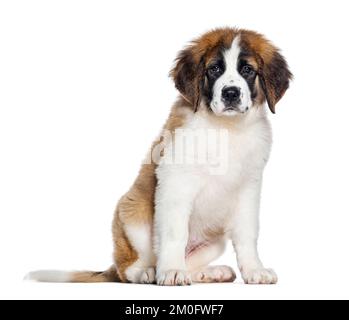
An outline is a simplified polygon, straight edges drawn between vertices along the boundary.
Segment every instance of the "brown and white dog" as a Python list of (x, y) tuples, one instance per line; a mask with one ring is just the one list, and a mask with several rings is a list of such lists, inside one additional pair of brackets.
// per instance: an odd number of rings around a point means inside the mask
[[(109, 282), (156, 283), (160, 285), (186, 285), (192, 282), (222, 282), (233, 281), (236, 277), (233, 270), (226, 266), (208, 266), (223, 253), (227, 240), (231, 240), (235, 249), (239, 268), (245, 282), (255, 284), (273, 284), (278, 281), (274, 271), (263, 266), (257, 251), (259, 205), (263, 171), (269, 156), (271, 144), (271, 129), (267, 119), (266, 104), (274, 114), (276, 105), (288, 88), (292, 76), (285, 60), (274, 45), (258, 33), (241, 29), (221, 28), (207, 33), (195, 40), (179, 54), (174, 68), (170, 73), (181, 95), (174, 106), (158, 140), (153, 144), (147, 162), (143, 164), (137, 179), (129, 191), (122, 197), (117, 206), (113, 226), (114, 246), (114, 265), (106, 272), (77, 272), (39, 271), (30, 273), (28, 279), (55, 282)], [(201, 145), (203, 152), (200, 157), (197, 145)]]

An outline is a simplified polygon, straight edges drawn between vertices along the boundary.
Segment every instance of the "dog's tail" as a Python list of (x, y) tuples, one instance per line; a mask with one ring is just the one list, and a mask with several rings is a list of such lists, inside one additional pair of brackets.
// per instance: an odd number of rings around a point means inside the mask
[(121, 282), (116, 269), (114, 265), (106, 271), (102, 272), (82, 271), (84, 272), (69, 272), (50, 270), (46, 270), (30, 272), (25, 278), (25, 280), (42, 282), (63, 283), (88, 283), (111, 282)]

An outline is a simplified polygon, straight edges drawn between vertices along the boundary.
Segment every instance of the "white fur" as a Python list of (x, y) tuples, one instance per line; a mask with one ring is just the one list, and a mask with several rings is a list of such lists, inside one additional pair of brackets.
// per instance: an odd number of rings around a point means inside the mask
[[(240, 45), (240, 37), (236, 37), (233, 42), (231, 46), (228, 50), (224, 51), (223, 55), (225, 63), (225, 70), (223, 74), (217, 80), (214, 85), (213, 90), (213, 98), (211, 102), (211, 109), (218, 115), (224, 114), (226, 115), (233, 116), (241, 112), (245, 112), (252, 107), (252, 103), (250, 90), (247, 83), (238, 71), (238, 65), (239, 57), (241, 50)], [(225, 87), (229, 87), (234, 86), (240, 88), (241, 92), (241, 103), (238, 107), (239, 111), (230, 110), (228, 111), (223, 111), (225, 106), (221, 99), (222, 95), (222, 89)]]
[(226, 239), (222, 238), (196, 251), (195, 254), (190, 255), (186, 260), (187, 269), (191, 271), (195, 271), (200, 268), (204, 268), (208, 265), (213, 261), (220, 257), (224, 251), (226, 247)]
[[(190, 275), (185, 257), (185, 252), (187, 245), (198, 243), (208, 244), (231, 239), (236, 250), (239, 267), (246, 282), (251, 283), (274, 283), (277, 279), (272, 272), (265, 269), (260, 261), (257, 251), (259, 201), (263, 170), (269, 156), (271, 144), (271, 130), (263, 107), (254, 107), (246, 114), (219, 120), (202, 107), (181, 129), (200, 130), (220, 130), (224, 128), (229, 132), (228, 158), (226, 172), (220, 175), (211, 175), (209, 169), (209, 164), (193, 165), (191, 161), (170, 165), (166, 164), (166, 158), (173, 150), (179, 151), (172, 146), (176, 143), (176, 136), (173, 143), (168, 145), (163, 160), (157, 168), (158, 185), (155, 197), (155, 246), (157, 257), (157, 280), (159, 284), (185, 284), (190, 281)], [(207, 236), (209, 230), (223, 230), (223, 235), (219, 238), (211, 238)], [(189, 152), (180, 156), (184, 159), (194, 156)], [(219, 254), (219, 247), (213, 251)], [(179, 283), (175, 282), (179, 277)]]
[(39, 271), (31, 272), (27, 275), (26, 274), (25, 280), (32, 281), (46, 282), (50, 282), (61, 283), (70, 282), (71, 278), (71, 273), (69, 272), (50, 270), (43, 270)]
[(139, 262), (146, 267), (151, 267), (155, 265), (155, 257), (153, 252), (152, 233), (152, 228), (150, 224), (145, 223), (136, 225), (128, 224), (125, 225), (125, 231), (127, 235), (128, 239), (137, 252), (139, 256), (138, 257)]
[(138, 259), (136, 262), (126, 269), (125, 273), (127, 280), (131, 282), (132, 283), (138, 283), (147, 284), (154, 283), (155, 281), (155, 268), (153, 267), (145, 267), (141, 260)]
[(154, 282), (155, 278), (155, 258), (153, 250), (152, 236), (151, 227), (149, 224), (145, 224), (135, 225), (129, 224), (125, 226), (125, 231), (130, 242), (133, 247), (134, 247), (138, 254), (138, 258), (132, 265), (127, 268), (125, 272), (127, 280), (133, 283), (150, 283)]
[(231, 267), (227, 266), (206, 266), (192, 273), (191, 274), (191, 275), (193, 282), (202, 282), (206, 283), (215, 282), (231, 282), (235, 280), (236, 276), (234, 272)]

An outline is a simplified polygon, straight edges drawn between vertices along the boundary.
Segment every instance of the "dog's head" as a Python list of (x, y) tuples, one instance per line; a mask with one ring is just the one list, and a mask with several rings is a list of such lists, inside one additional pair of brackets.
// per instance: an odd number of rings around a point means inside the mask
[(174, 80), (176, 87), (187, 101), (197, 110), (202, 101), (207, 108), (217, 115), (233, 116), (239, 114), (245, 113), (254, 106), (262, 105), (266, 100), (271, 111), (275, 114), (275, 105), (282, 97), (288, 88), (292, 75), (284, 58), (280, 53), (278, 49), (261, 35), (255, 32), (244, 30), (226, 28), (215, 30), (205, 34), (179, 53), (175, 65), (170, 74)]

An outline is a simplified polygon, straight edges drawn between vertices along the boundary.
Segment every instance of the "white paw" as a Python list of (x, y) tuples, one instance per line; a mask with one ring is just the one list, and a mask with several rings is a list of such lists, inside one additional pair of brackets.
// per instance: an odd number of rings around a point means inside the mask
[(140, 277), (140, 283), (145, 284), (150, 284), (155, 283), (155, 268), (151, 268), (153, 267), (149, 268), (148, 268), (143, 271)]
[(205, 268), (194, 272), (192, 276), (193, 282), (203, 282), (207, 283), (220, 282), (233, 282), (236, 278), (235, 271), (234, 273), (233, 269), (228, 266), (209, 266)]
[(127, 280), (132, 283), (145, 284), (155, 283), (155, 268), (153, 267), (140, 267), (130, 266), (125, 272)]
[(242, 276), (246, 284), (276, 284), (278, 280), (276, 273), (271, 269), (259, 268), (261, 269), (256, 269), (245, 272), (242, 273)]
[(167, 270), (169, 271), (159, 272), (157, 274), (157, 283), (158, 285), (167, 286), (177, 286), (190, 285), (191, 283), (191, 278), (189, 273), (183, 270)]

